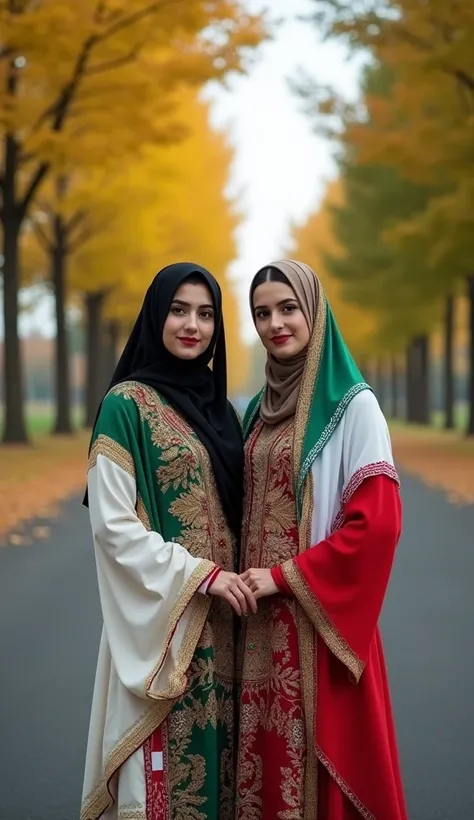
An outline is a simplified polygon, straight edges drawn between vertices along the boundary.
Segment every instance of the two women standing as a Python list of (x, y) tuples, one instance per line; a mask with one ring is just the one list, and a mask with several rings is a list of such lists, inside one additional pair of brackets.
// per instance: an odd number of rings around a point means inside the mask
[(402, 820), (406, 817), (381, 644), (377, 624), (400, 531), (400, 501), (387, 428), (375, 398), (362, 379), (340, 335), (321, 286), (312, 271), (301, 263), (283, 260), (259, 271), (251, 287), (251, 307), (257, 331), (268, 352), (266, 387), (251, 403), (244, 423), (245, 455), (239, 423), (226, 397), (225, 347), (219, 286), (206, 270), (190, 264), (168, 266), (154, 279), (99, 414), (91, 441), (88, 492), (104, 621), (87, 754), (82, 820), (305, 820)]

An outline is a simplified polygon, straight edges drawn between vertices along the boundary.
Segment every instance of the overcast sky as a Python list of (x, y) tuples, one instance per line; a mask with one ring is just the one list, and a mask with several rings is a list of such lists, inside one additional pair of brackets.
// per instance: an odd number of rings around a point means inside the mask
[[(271, 17), (284, 19), (273, 40), (260, 48), (256, 64), (249, 76), (236, 78), (229, 91), (214, 87), (208, 91), (213, 101), (213, 122), (228, 129), (235, 153), (230, 189), (234, 195), (238, 195), (246, 217), (238, 232), (238, 257), (232, 265), (229, 273), (235, 281), (239, 296), (245, 337), (249, 340), (254, 335), (247, 308), (247, 295), (249, 280), (260, 266), (276, 258), (288, 247), (289, 233), (292, 221), (301, 221), (318, 203), (326, 182), (334, 173), (330, 144), (312, 134), (310, 120), (300, 110), (300, 102), (292, 95), (287, 82), (301, 66), (321, 83), (336, 86), (348, 97), (353, 97), (357, 87), (357, 66), (349, 61), (341, 45), (334, 43), (321, 43), (314, 26), (297, 18), (314, 8), (310, 0), (271, 0)], [(54, 333), (51, 305), (48, 300), (33, 314), (23, 318), (21, 327)], [(250, 10), (259, 10), (268, 5), (260, 0), (246, 0)]]
[[(314, 10), (315, 4), (308, 0), (271, 0), (271, 16), (284, 18), (284, 22), (278, 29), (275, 39), (261, 47), (256, 65), (249, 76), (236, 79), (229, 92), (213, 88), (214, 122), (228, 127), (236, 154), (231, 183), (232, 193), (238, 193), (246, 217), (238, 233), (238, 257), (229, 272), (238, 287), (246, 338), (253, 337), (253, 326), (248, 316), (247, 297), (249, 281), (260, 266), (276, 258), (288, 248), (292, 221), (300, 222), (317, 206), (327, 181), (335, 173), (331, 145), (312, 133), (310, 119), (301, 111), (301, 103), (289, 90), (288, 81), (301, 68), (316, 78), (319, 83), (336, 87), (347, 97), (354, 97), (357, 92), (358, 67), (354, 61), (349, 61), (343, 47), (335, 42), (322, 43), (314, 26), (297, 18)], [(253, 10), (264, 8), (267, 4), (258, 0), (249, 0), (248, 5)]]

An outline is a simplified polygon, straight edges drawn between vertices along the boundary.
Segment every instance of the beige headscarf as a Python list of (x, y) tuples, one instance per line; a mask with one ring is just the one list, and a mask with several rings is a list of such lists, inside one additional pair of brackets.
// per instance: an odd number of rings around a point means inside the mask
[[(260, 408), (260, 416), (265, 423), (275, 425), (295, 414), (299, 392), (300, 384), (303, 375), (308, 348), (304, 348), (297, 356), (286, 360), (279, 360), (272, 355), (268, 355), (266, 367), (266, 385)], [(309, 266), (298, 261), (285, 259), (266, 265), (264, 269), (275, 268), (285, 275), (299, 302), (311, 335), (313, 330), (316, 318), (319, 293), (319, 283), (315, 274)]]

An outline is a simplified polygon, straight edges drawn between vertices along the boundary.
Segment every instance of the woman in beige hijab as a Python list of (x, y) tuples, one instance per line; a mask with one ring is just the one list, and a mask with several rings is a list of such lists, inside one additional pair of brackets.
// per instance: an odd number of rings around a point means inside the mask
[(284, 259), (258, 271), (251, 286), (251, 309), (257, 331), (268, 353), (265, 389), (251, 401), (244, 420), (245, 448), (245, 491), (242, 542), (241, 576), (258, 599), (258, 613), (244, 619), (239, 651), (240, 675), (236, 820), (407, 820), (381, 640), (377, 625), (401, 528), (401, 503), (387, 425), (373, 393), (363, 379), (340, 334), (320, 283), (308, 265)]

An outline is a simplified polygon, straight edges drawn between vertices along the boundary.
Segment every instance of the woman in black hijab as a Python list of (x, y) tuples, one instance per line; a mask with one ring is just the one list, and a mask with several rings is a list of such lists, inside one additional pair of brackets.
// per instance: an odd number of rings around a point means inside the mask
[(81, 820), (115, 817), (135, 806), (148, 820), (160, 816), (164, 806), (198, 808), (202, 819), (230, 820), (233, 812), (234, 703), (233, 698), (233, 609), (240, 615), (257, 609), (253, 594), (234, 571), (241, 516), (243, 457), (241, 429), (235, 412), (227, 399), (225, 343), (220, 287), (208, 271), (190, 262), (166, 267), (153, 281), (97, 416), (90, 447), (87, 496), (95, 548), (104, 625), (89, 736)]

